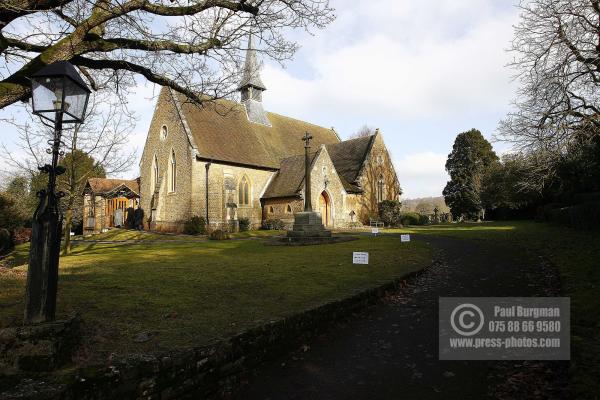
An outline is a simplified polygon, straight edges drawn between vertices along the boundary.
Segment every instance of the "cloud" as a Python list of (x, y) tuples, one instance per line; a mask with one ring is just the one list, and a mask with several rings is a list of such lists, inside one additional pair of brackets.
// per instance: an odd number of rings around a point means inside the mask
[[(348, 40), (331, 50), (327, 44), (311, 46), (316, 53), (307, 56), (309, 67), (314, 70), (308, 79), (281, 69), (278, 65), (268, 64), (264, 70), (264, 80), (270, 90), (264, 102), (293, 113), (310, 113), (316, 110), (326, 110), (333, 118), (350, 110), (364, 113), (392, 114), (397, 118), (445, 118), (471, 110), (487, 111), (506, 106), (515, 91), (510, 82), (510, 71), (504, 68), (509, 56), (504, 50), (512, 35), (513, 14), (499, 15), (489, 15), (479, 19), (477, 24), (460, 33), (451, 30), (444, 35), (428, 32), (419, 35), (424, 29), (411, 30), (411, 26), (403, 27), (400, 21), (395, 21), (400, 31), (407, 31), (406, 36), (392, 33), (385, 28), (385, 18), (381, 28), (376, 21), (372, 21), (374, 29), (366, 36), (349, 39), (350, 32), (346, 36)], [(325, 31), (314, 39), (319, 42), (329, 40), (331, 32)], [(372, 9), (383, 8), (375, 4)], [(452, 12), (445, 18), (451, 18)]]
[[(473, 127), (478, 128), (489, 136), (507, 110), (515, 92), (510, 70), (505, 67), (511, 57), (505, 50), (509, 45), (519, 12), (509, 3), (490, 0), (417, 0), (400, 2), (396, 0), (344, 1), (333, 1), (340, 17), (333, 24), (313, 37), (298, 37), (304, 47), (298, 54), (299, 63), (288, 70), (267, 62), (263, 71), (263, 79), (268, 89), (264, 97), (267, 109), (326, 126), (334, 125), (344, 138), (364, 124), (380, 127), (392, 156), (400, 162), (398, 167), (405, 193), (410, 196), (440, 194), (447, 179), (443, 166), (456, 134)], [(414, 162), (421, 166), (422, 176), (410, 169)]]
[[(158, 95), (160, 91), (160, 87), (152, 83), (145, 81), (142, 79), (138, 79), (138, 84), (127, 97), (127, 102), (129, 110), (133, 112), (138, 120), (133, 130), (129, 136), (129, 145), (137, 151), (138, 161), (143, 150), (154, 111), (156, 106)], [(126, 175), (133, 178), (139, 176), (139, 168), (137, 163), (128, 171), (124, 171), (119, 174), (121, 178)]]
[(449, 179), (445, 169), (445, 164), (447, 155), (430, 152), (422, 152), (407, 155), (394, 162), (400, 183), (403, 190), (402, 198), (412, 198), (434, 196), (440, 196), (445, 185)]
[[(294, 60), (287, 63), (287, 70), (266, 60), (262, 75), (268, 89), (263, 98), (268, 110), (329, 127), (333, 125), (344, 138), (365, 124), (380, 128), (396, 165), (405, 196), (439, 195), (447, 180), (443, 163), (457, 133), (475, 127), (489, 136), (508, 108), (515, 91), (515, 84), (511, 82), (511, 71), (504, 67), (511, 59), (505, 50), (509, 45), (519, 13), (510, 2), (490, 0), (330, 0), (339, 17), (334, 23), (312, 36), (301, 30), (292, 30), (289, 36), (303, 46)], [(159, 88), (139, 78), (137, 88), (128, 98), (130, 106), (140, 119), (130, 137), (130, 144), (141, 154), (155, 106)], [(136, 175), (135, 167), (122, 175)], [(15, 138), (9, 127), (6, 137)]]

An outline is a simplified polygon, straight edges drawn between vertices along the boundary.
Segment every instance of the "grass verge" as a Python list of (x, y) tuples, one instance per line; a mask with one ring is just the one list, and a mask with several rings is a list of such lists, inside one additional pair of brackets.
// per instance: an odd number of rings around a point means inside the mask
[[(84, 349), (80, 360), (82, 364), (104, 362), (112, 355), (118, 357), (133, 353), (159, 352), (194, 345), (200, 345), (238, 333), (252, 327), (358, 293), (427, 266), (431, 261), (431, 252), (424, 243), (413, 242), (399, 247), (399, 237), (361, 237), (357, 241), (328, 245), (301, 247), (264, 246), (263, 240), (247, 240), (180, 242), (140, 242), (132, 244), (105, 244), (86, 242), (75, 245), (71, 255), (61, 258), (58, 301), (59, 318), (77, 310), (84, 319)], [(19, 323), (22, 317), (26, 267), (22, 265), (10, 269), (0, 268), (0, 327)], [(352, 265), (352, 251), (369, 251), (371, 265)], [(26, 262), (27, 246), (21, 245), (12, 256), (12, 263)], [(152, 340), (139, 344), (134, 340), (140, 332), (149, 332)]]

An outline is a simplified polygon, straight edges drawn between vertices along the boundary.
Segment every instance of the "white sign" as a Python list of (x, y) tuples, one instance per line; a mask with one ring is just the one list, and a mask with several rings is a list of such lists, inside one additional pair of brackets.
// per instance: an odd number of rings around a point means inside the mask
[(369, 253), (367, 252), (353, 252), (353, 264), (369, 264)]
[(377, 234), (379, 233), (379, 228), (377, 227), (372, 227), (372, 233), (376, 235)]
[(402, 234), (401, 237), (401, 242), (410, 242), (410, 235), (408, 234)]

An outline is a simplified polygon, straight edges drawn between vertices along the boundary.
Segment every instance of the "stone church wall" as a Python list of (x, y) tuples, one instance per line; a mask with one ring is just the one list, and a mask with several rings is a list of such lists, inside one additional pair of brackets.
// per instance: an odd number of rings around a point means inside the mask
[[(209, 168), (208, 183), (208, 200), (209, 222), (212, 228), (221, 227), (233, 219), (250, 218), (252, 229), (257, 229), (261, 226), (262, 218), (262, 211), (260, 199), (268, 183), (275, 173), (271, 171), (227, 165), (212, 161)], [(192, 191), (193, 195), (192, 206), (192, 214), (205, 217), (206, 213), (206, 161), (197, 161), (193, 163), (193, 172)], [(239, 185), (244, 176), (249, 181), (250, 197), (250, 205), (239, 204)], [(235, 203), (238, 207), (230, 210), (228, 215), (227, 203)]]
[[(161, 90), (140, 164), (141, 184), (140, 188), (141, 206), (145, 212), (146, 228), (150, 227), (148, 220), (152, 214), (152, 200), (156, 187), (151, 187), (154, 155), (157, 157), (159, 170), (158, 181), (160, 185), (155, 203), (155, 222), (152, 229), (171, 231), (181, 231), (185, 220), (194, 215), (206, 217), (206, 162), (196, 160), (196, 151), (190, 141), (168, 90)], [(322, 148), (311, 172), (313, 210), (321, 212), (319, 201), (322, 192), (326, 192), (330, 200), (330, 228), (343, 228), (358, 222), (368, 225), (370, 218), (377, 219), (377, 183), (382, 178), (384, 182), (384, 199), (399, 199), (400, 188), (393, 165), (381, 136), (378, 132), (358, 182), (364, 192), (360, 194), (347, 194), (326, 149)], [(280, 219), (289, 225), (293, 222), (293, 214), (303, 209), (303, 200), (265, 200), (265, 209), (261, 204), (261, 198), (275, 171), (228, 165), (212, 161), (209, 171), (208, 199), (208, 217), (213, 228), (225, 226), (230, 219), (250, 218), (253, 229), (260, 227), (263, 219)], [(249, 205), (239, 204), (239, 183), (244, 175), (250, 183), (251, 200)], [(172, 151), (174, 151), (177, 165), (177, 184), (174, 193), (169, 190), (169, 165)], [(167, 126), (167, 138), (161, 138), (161, 128)], [(288, 203), (292, 203), (292, 214), (287, 211)], [(227, 207), (231, 203), (237, 204), (236, 208)]]
[[(191, 216), (192, 180), (192, 166), (195, 155), (168, 90), (162, 90), (160, 94), (150, 127), (140, 165), (141, 187), (140, 185), (141, 205), (145, 213), (145, 227), (152, 212), (151, 202), (155, 188), (151, 187), (153, 162), (154, 156), (157, 156), (159, 171), (158, 180), (160, 184), (156, 209), (156, 219), (154, 229), (164, 231), (180, 231), (183, 226), (183, 222)], [(175, 152), (176, 168), (176, 186), (175, 191), (170, 191), (169, 170), (172, 152)], [(163, 126), (167, 127), (167, 138), (161, 138), (161, 131)]]
[(383, 140), (382, 136), (379, 132), (376, 137), (370, 152), (367, 156), (364, 167), (358, 180), (360, 186), (363, 190), (362, 194), (353, 196), (350, 202), (354, 204), (358, 220), (368, 226), (371, 218), (378, 219), (377, 196), (377, 182), (382, 177), (384, 184), (383, 200), (399, 200), (400, 192), (400, 187), (391, 158)]
[(285, 229), (291, 229), (294, 222), (294, 214), (303, 211), (304, 207), (303, 199), (291, 197), (293, 198), (286, 198), (266, 199), (264, 202), (264, 219), (280, 219), (285, 225)]
[(349, 211), (346, 206), (346, 192), (326, 149), (323, 147), (318, 157), (313, 163), (311, 174), (311, 184), (312, 206), (313, 210), (321, 213), (319, 201), (322, 193), (326, 192), (331, 202), (330, 208), (331, 214), (331, 220), (328, 226), (330, 228), (339, 228), (346, 227), (349, 216)]

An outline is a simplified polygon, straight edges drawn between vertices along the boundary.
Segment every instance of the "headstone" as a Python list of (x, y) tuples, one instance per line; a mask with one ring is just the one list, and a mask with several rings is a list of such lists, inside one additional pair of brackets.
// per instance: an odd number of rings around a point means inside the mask
[(353, 264), (369, 264), (369, 253), (367, 252), (353, 252)]

